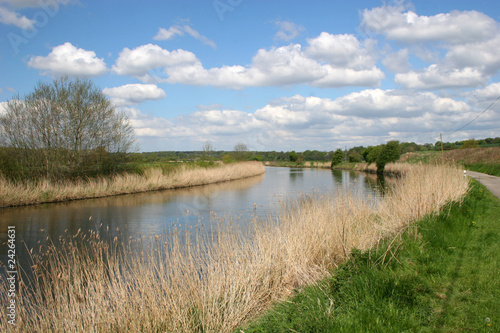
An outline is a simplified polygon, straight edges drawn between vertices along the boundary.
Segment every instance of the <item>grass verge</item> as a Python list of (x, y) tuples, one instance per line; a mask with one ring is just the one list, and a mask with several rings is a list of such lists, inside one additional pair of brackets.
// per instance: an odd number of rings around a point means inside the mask
[(463, 202), (449, 204), (442, 209), (440, 214), (431, 214), (397, 236), (387, 240), (374, 249), (362, 252), (354, 249), (349, 261), (340, 266), (333, 275), (295, 294), (290, 300), (278, 304), (259, 319), (241, 330), (246, 333), (253, 332), (498, 332), (500, 328), (500, 281), (498, 277), (500, 245), (500, 201), (477, 182), (473, 182), (470, 191)]

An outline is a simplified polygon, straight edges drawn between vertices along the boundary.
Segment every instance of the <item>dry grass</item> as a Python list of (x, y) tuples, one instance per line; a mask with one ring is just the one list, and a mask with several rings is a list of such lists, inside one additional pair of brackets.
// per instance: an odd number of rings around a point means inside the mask
[[(384, 174), (395, 175), (402, 175), (407, 173), (413, 169), (413, 165), (406, 163), (389, 163), (385, 165)], [(375, 163), (367, 164), (369, 163), (358, 163), (354, 166), (354, 170), (366, 172), (371, 173), (377, 173), (377, 168)]]
[[(31, 289), (21, 284), (17, 296), (17, 326), (10, 329), (15, 332), (229, 332), (267, 308), (276, 300), (285, 298), (293, 289), (323, 278), (338, 263), (346, 259), (353, 248), (367, 249), (376, 245), (381, 238), (396, 233), (423, 216), (440, 210), (445, 203), (461, 199), (468, 190), (468, 181), (460, 170), (450, 166), (413, 166), (402, 178), (402, 182), (377, 205), (345, 192), (334, 193), (325, 197), (303, 196), (296, 201), (285, 203), (276, 217), (255, 223), (246, 231), (232, 229), (230, 221), (220, 221), (217, 234), (210, 239), (200, 235), (173, 234), (167, 238), (152, 237), (152, 247), (145, 246), (143, 255), (134, 254), (141, 243), (134, 243), (123, 249), (116, 243), (102, 242), (99, 235), (93, 234), (91, 239), (79, 236), (61, 249), (49, 248), (44, 260), (35, 260), (38, 280)], [(7, 299), (6, 284), (4, 279), (0, 285), (0, 304), (5, 310)], [(4, 319), (0, 325), (0, 330), (7, 331), (8, 325)]]
[[(480, 148), (458, 149), (453, 150), (444, 152), (444, 159), (446, 162), (457, 163), (464, 163), (468, 164), (479, 163), (483, 163), (500, 164), (500, 147), (490, 147), (488, 148)], [(438, 154), (435, 158), (439, 159), (442, 157)]]
[(315, 161), (317, 162), (306, 161), (303, 166), (306, 167), (326, 168), (331, 168), (331, 162), (323, 162)]
[(182, 167), (172, 173), (165, 175), (161, 169), (152, 168), (145, 171), (144, 175), (130, 174), (121, 174), (111, 177), (104, 177), (82, 181), (55, 183), (48, 180), (42, 180), (36, 183), (22, 184), (16, 184), (0, 176), (0, 207), (5, 206), (27, 205), (48, 202), (56, 202), (88, 198), (102, 197), (115, 195), (194, 186), (228, 181), (262, 174), (266, 171), (261, 162), (243, 162), (219, 166), (215, 168), (190, 168)]
[(372, 173), (377, 173), (377, 168), (375, 163), (367, 164), (369, 163), (358, 163), (354, 166), (354, 170), (359, 171), (367, 172)]

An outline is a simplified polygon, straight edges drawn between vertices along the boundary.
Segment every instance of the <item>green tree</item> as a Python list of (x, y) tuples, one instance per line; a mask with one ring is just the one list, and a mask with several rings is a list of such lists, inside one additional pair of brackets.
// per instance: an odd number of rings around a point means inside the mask
[(299, 156), (295, 151), (291, 151), (289, 154), (289, 160), (292, 162), (297, 162), (297, 161), (299, 157)]
[(337, 149), (334, 153), (333, 155), (331, 165), (332, 163), (332, 167), (337, 165), (341, 163), (343, 159), (344, 154), (342, 150), (341, 149)]
[(376, 146), (372, 146), (367, 148), (363, 153), (363, 155), (367, 163), (375, 163), (377, 159), (381, 152), (383, 145), (380, 145)]
[(401, 155), (401, 150), (399, 141), (388, 141), (387, 144), (383, 145), (378, 156), (376, 160), (377, 169), (377, 173), (383, 173), (385, 169), (385, 165), (388, 163), (397, 161)]
[(477, 148), (478, 147), (478, 143), (473, 137), (472, 139), (466, 140), (464, 141), (462, 147), (461, 145), (460, 149)]
[(353, 162), (356, 163), (362, 162), (363, 159), (360, 153), (356, 151), (353, 151), (349, 153), (348, 158), (349, 162)]

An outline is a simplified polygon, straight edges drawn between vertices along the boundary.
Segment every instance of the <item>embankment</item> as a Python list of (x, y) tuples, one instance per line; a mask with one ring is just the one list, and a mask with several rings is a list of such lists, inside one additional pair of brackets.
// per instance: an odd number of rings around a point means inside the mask
[(430, 332), (498, 332), (498, 310), (500, 306), (500, 299), (494, 290), (500, 290), (500, 281), (498, 277), (498, 254), (500, 250), (500, 234), (498, 230), (498, 217), (500, 213), (500, 201), (479, 184), (472, 182), (470, 189), (463, 201), (447, 204), (440, 213), (427, 216), (395, 237), (388, 237), (375, 248), (365, 251), (353, 251), (348, 261), (338, 267), (332, 275), (295, 293), (293, 297), (277, 304), (263, 315), (242, 329), (245, 333), (268, 332)]
[[(143, 255), (122, 255), (122, 245), (105, 243), (106, 235), (94, 235), (84, 240), (80, 235), (75, 235), (63, 249), (49, 248), (43, 259), (35, 260), (34, 265), (38, 279), (30, 290), (21, 286), (18, 291), (17, 315), (19, 319), (12, 332), (79, 331), (119, 332), (123, 331), (162, 332), (230, 332), (267, 309), (278, 300), (285, 299), (295, 290), (328, 276), (334, 268), (348, 258), (353, 248), (362, 250), (375, 247), (384, 238), (401, 232), (414, 222), (430, 214), (439, 212), (446, 203), (461, 200), (468, 191), (469, 181), (460, 169), (449, 166), (413, 166), (402, 178), (400, 183), (377, 204), (353, 194), (341, 192), (319, 197), (306, 195), (295, 201), (286, 202), (275, 217), (256, 222), (247, 232), (233, 227), (230, 219), (215, 220), (218, 225), (216, 234), (198, 234), (195, 241), (183, 234), (160, 235), (152, 236), (152, 246), (147, 250), (139, 243)], [(6, 308), (8, 286), (6, 281), (0, 281), (0, 306)], [(7, 322), (2, 320), (0, 329), (7, 330)], [(123, 253), (134, 253), (128, 244)], [(87, 245), (81, 250), (82, 243)]]
[(56, 182), (45, 179), (36, 182), (20, 183), (15, 183), (0, 177), (0, 207), (16, 206), (94, 198), (126, 194), (194, 186), (217, 183), (259, 175), (265, 173), (265, 168), (261, 162), (241, 162), (210, 168), (199, 167), (195, 168), (182, 167), (168, 174), (164, 174), (160, 168), (151, 168), (146, 170), (143, 175), (135, 174), (120, 174), (110, 177), (103, 177), (87, 180)]

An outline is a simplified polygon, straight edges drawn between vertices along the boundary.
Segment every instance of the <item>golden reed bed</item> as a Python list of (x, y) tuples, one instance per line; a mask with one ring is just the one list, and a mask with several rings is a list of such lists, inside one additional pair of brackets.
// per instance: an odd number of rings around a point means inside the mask
[(213, 168), (188, 168), (182, 167), (170, 174), (164, 175), (161, 169), (152, 168), (145, 171), (144, 175), (132, 174), (122, 174), (110, 177), (103, 177), (83, 181), (69, 181), (57, 183), (47, 180), (42, 180), (36, 183), (16, 184), (0, 176), (0, 207), (35, 204), (47, 202), (56, 202), (89, 198), (93, 198), (124, 194), (185, 187), (216, 183), (249, 177), (265, 173), (265, 167), (259, 162), (241, 162)]
[[(0, 330), (16, 332), (229, 332), (269, 307), (274, 301), (287, 297), (292, 290), (321, 279), (347, 257), (353, 248), (364, 249), (373, 248), (383, 238), (395, 234), (425, 215), (438, 212), (447, 202), (461, 200), (468, 190), (468, 182), (460, 169), (449, 166), (414, 166), (402, 176), (401, 182), (376, 205), (346, 192), (339, 192), (323, 196), (304, 196), (295, 201), (285, 202), (275, 217), (257, 221), (245, 231), (234, 228), (228, 219), (218, 221), (218, 231), (209, 238), (200, 233), (189, 238), (179, 233), (168, 236), (152, 236), (151, 246), (144, 249), (143, 255), (132, 255), (135, 242), (126, 246), (101, 241), (102, 235), (93, 234), (90, 238), (77, 237), (67, 242), (62, 250), (49, 247), (43, 260), (34, 259), (37, 282), (30, 288), (21, 283), (17, 298), (17, 326), (9, 327), (5, 319), (1, 321)], [(0, 305), (6, 309), (6, 282), (0, 281)]]

